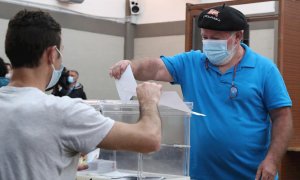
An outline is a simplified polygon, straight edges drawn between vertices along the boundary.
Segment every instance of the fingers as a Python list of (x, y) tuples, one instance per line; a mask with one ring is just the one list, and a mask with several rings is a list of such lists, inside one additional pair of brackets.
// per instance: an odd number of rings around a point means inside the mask
[(137, 86), (138, 91), (156, 91), (160, 93), (162, 89), (162, 85), (157, 83), (151, 82), (144, 82), (140, 84)]
[(130, 63), (130, 61), (128, 60), (121, 60), (110, 68), (109, 73), (110, 76), (116, 78), (116, 79), (120, 79), (121, 76), (126, 69), (127, 67)]
[(262, 175), (262, 168), (260, 165), (259, 167), (256, 174), (255, 180), (260, 180), (260, 179)]
[(149, 102), (149, 103), (153, 102), (157, 104), (159, 101), (161, 93), (162, 87), (162, 85), (156, 83), (150, 82), (145, 82), (140, 84), (139, 84), (137, 88), (137, 96), (139, 100), (140, 103), (145, 103)]
[(269, 172), (265, 170), (262, 171), (262, 175), (261, 179), (264, 180), (274, 180), (275, 175), (270, 172)]
[(86, 164), (81, 164), (83, 165), (78, 165), (77, 170), (79, 171), (83, 170), (88, 169), (88, 165)]
[(274, 179), (276, 175), (276, 170), (269, 170), (269, 168), (265, 167), (261, 165), (260, 167), (259, 165), (259, 167), (256, 174), (255, 180), (274, 180)]

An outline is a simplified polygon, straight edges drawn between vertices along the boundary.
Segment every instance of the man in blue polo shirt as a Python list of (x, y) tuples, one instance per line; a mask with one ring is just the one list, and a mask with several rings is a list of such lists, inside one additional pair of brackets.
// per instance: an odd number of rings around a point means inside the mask
[(123, 60), (111, 67), (110, 75), (118, 79), (130, 63), (135, 77), (139, 80), (154, 80), (170, 82), (176, 84), (180, 84), (185, 101), (190, 101), (194, 103), (194, 111), (206, 113), (207, 117), (192, 116), (191, 125), (191, 148), (190, 175), (192, 179), (222, 179), (226, 180), (239, 179), (261, 179), (266, 180), (277, 179), (276, 175), (278, 166), (287, 148), (292, 129), (292, 120), (290, 108), (292, 104), (282, 77), (275, 64), (270, 60), (254, 52), (246, 45), (241, 42), (244, 31), (248, 26), (245, 16), (239, 10), (226, 6), (218, 6), (206, 10), (201, 13), (198, 20), (198, 26), (201, 30), (201, 34), (203, 41), (203, 51), (194, 51), (186, 52), (170, 57), (151, 58), (131, 61)]

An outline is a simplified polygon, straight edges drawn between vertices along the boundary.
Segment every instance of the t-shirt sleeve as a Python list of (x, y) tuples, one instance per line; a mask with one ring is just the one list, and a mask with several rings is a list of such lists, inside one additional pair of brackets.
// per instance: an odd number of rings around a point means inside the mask
[(195, 57), (195, 56), (199, 56), (199, 57), (196, 57), (200, 59), (200, 53), (199, 49), (198, 51), (195, 51), (191, 50), (193, 51), (181, 53), (174, 56), (162, 56), (160, 57), (164, 63), (169, 72), (173, 79), (173, 84), (181, 84), (182, 80), (182, 74), (184, 74), (184, 71), (190, 68), (192, 68), (188, 66), (192, 65), (191, 61), (196, 58)]
[(265, 79), (264, 88), (264, 94), (263, 99), (266, 106), (269, 111), (277, 108), (284, 107), (292, 106), (292, 102), (289, 95), (283, 79), (277, 67), (274, 65), (269, 71)]
[(98, 144), (102, 141), (109, 132), (113, 126), (114, 120), (107, 117), (104, 117), (101, 113), (97, 111), (92, 107), (86, 104), (79, 100), (77, 100), (65, 108), (63, 123), (62, 136), (63, 142), (62, 140), (63, 145), (67, 150), (85, 153), (87, 153), (95, 149)]

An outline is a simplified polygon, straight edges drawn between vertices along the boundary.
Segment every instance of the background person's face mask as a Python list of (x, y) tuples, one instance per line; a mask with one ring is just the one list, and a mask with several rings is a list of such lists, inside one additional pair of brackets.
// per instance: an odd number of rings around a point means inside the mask
[(75, 81), (74, 77), (70, 76), (68, 76), (68, 82), (72, 84), (72, 83), (76, 82)]
[[(235, 52), (236, 45), (230, 50), (228, 50), (227, 43), (228, 40), (203, 40), (203, 51), (206, 56), (211, 63), (218, 66), (227, 64), (231, 59), (233, 56)], [(230, 39), (232, 37), (231, 35)]]

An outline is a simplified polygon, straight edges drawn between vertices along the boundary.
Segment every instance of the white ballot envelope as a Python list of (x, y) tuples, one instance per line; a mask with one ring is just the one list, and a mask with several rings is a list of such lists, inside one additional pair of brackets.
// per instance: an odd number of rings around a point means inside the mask
[[(116, 85), (118, 93), (120, 98), (122, 102), (127, 102), (134, 96), (136, 96), (136, 90), (137, 84), (135, 79), (130, 65), (129, 64), (119, 80), (115, 80)], [(194, 112), (190, 109), (188, 107), (179, 96), (177, 92), (173, 91), (163, 91), (161, 95), (159, 105), (167, 106), (168, 107), (186, 112), (196, 115), (201, 116), (206, 116), (205, 114), (197, 113), (199, 112)]]
[(173, 91), (163, 91), (160, 98), (159, 105), (167, 106), (168, 107), (179, 110), (196, 115), (201, 116), (206, 116), (205, 114), (201, 114), (201, 113), (194, 112), (190, 109), (188, 107), (179, 96), (177, 92)]
[(137, 84), (135, 79), (133, 75), (133, 73), (130, 65), (128, 65), (125, 71), (122, 75), (120, 79), (118, 81), (116, 78), (115, 82), (118, 93), (121, 100), (121, 101), (126, 102), (127, 102), (134, 96), (136, 96), (136, 90)]

